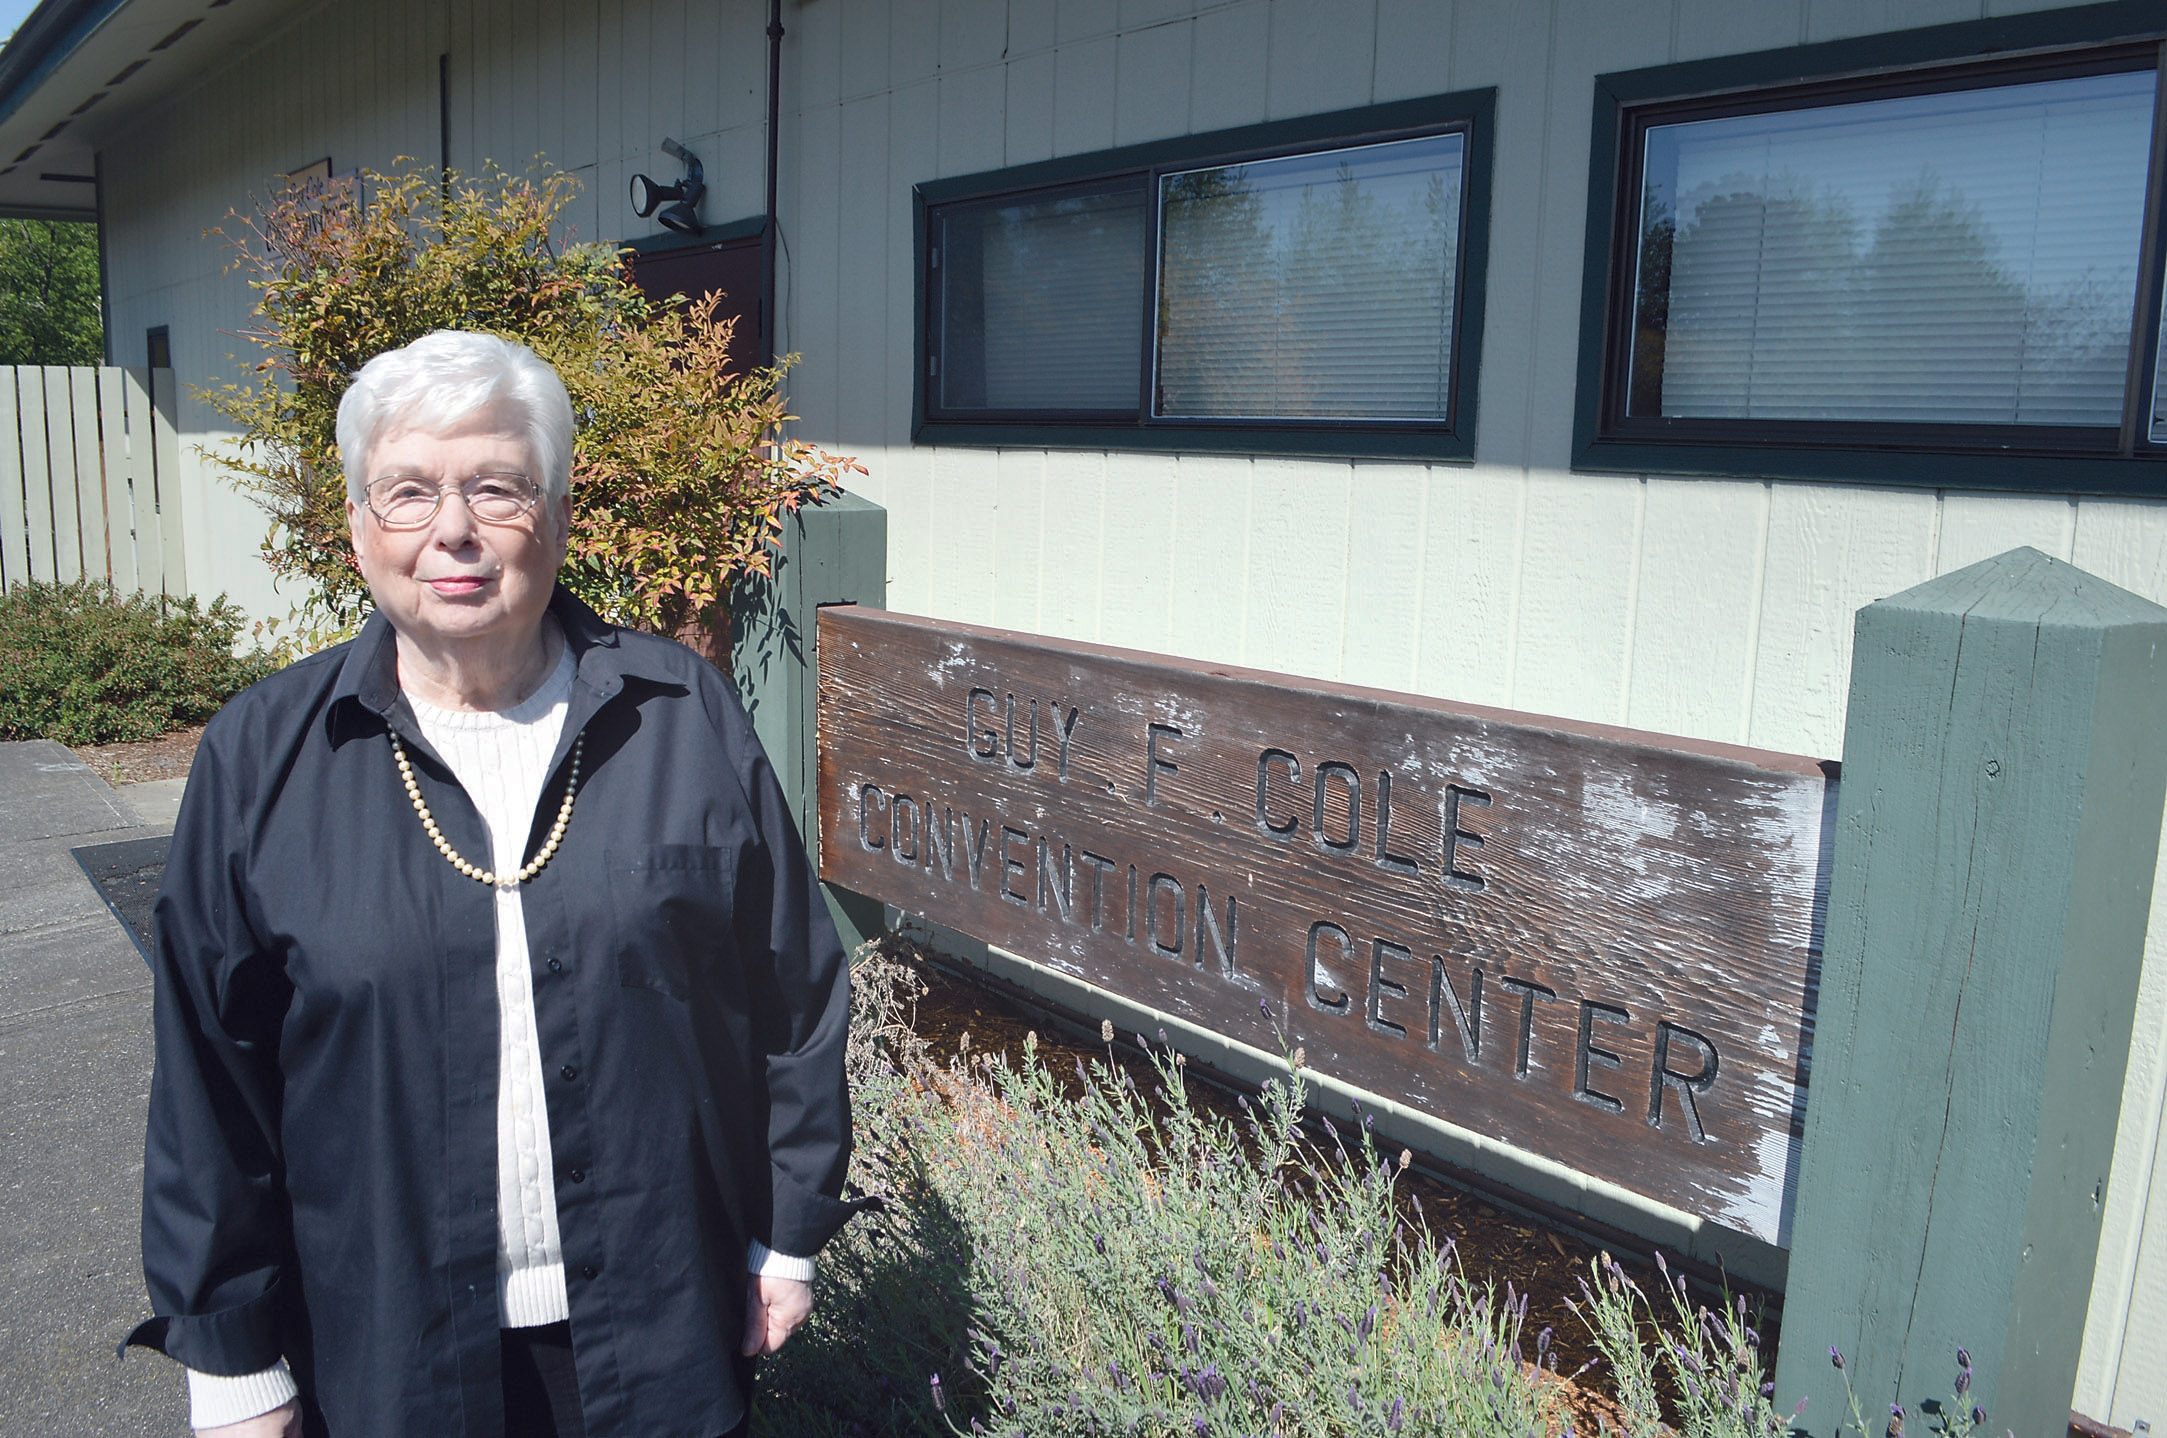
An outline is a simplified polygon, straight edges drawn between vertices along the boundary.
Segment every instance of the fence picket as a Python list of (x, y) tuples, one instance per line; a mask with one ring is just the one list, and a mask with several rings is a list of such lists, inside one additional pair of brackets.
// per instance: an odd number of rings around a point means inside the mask
[(124, 414), (127, 437), (127, 467), (137, 538), (136, 547), (139, 583), (145, 592), (167, 592), (164, 582), (164, 545), (153, 454), (151, 369), (135, 365), (122, 370)]
[(56, 578), (64, 583), (80, 579), (85, 571), (74, 454), (75, 440), (71, 415), (69, 369), (59, 366), (43, 366), (42, 379), (47, 472), (50, 489)]
[(80, 554), (85, 575), (111, 581), (113, 569), (110, 544), (111, 520), (107, 510), (102, 449), (97, 410), (97, 369), (85, 366), (67, 368), (73, 456), (72, 488), (76, 498)]
[(81, 577), (104, 578), (123, 590), (185, 593), (179, 514), (183, 469), (175, 420), (175, 381), (169, 369), (0, 365), (0, 590), (28, 582), (69, 582)]
[(13, 367), (0, 365), (0, 590), (12, 588), (31, 579), (16, 389)]
[(150, 424), (157, 505), (160, 516), (162, 591), (176, 596), (187, 592), (181, 513), (181, 458), (176, 426), (176, 397), (174, 373), (170, 368), (149, 370), (151, 403)]
[(103, 366), (96, 371), (97, 404), (107, 523), (106, 539), (113, 584), (125, 593), (142, 588), (138, 564), (137, 522), (125, 414), (125, 379), (120, 369)]
[(54, 513), (48, 457), (46, 404), (43, 369), (35, 366), (19, 366), (13, 372), (19, 397), (20, 429), (30, 578), (49, 582), (57, 578)]

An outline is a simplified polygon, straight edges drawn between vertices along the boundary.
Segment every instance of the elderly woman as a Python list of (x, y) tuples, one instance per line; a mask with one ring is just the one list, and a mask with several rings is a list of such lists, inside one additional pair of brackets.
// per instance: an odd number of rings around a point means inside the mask
[(358, 373), (338, 412), (353, 548), (376, 609), (355, 640), (299, 662), (232, 701), (203, 735), (157, 907), (155, 1051), (145, 1171), (144, 1257), (156, 1314), (130, 1337), (188, 1366), (195, 1429), (227, 1435), (719, 1435), (743, 1430), (751, 1356), (778, 1348), (810, 1311), (811, 1256), (845, 1220), (847, 968), (773, 773), (727, 679), (680, 645), (612, 627), (554, 583), (567, 543), (573, 416), (557, 375), (524, 347), (488, 336), (441, 332), (375, 358)]

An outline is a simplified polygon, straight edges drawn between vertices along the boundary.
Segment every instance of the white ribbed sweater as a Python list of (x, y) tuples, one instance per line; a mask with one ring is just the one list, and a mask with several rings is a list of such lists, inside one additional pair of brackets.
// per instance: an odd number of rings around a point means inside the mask
[[(560, 1322), (569, 1316), (553, 1181), (553, 1168), (520, 887), (500, 886), (495, 893), (500, 1049), (498, 1111), (498, 1295), (501, 1327), (528, 1327)], [(542, 686), (525, 700), (504, 711), (456, 711), (437, 708), (409, 696), (418, 726), (479, 810), (491, 842), (488, 866), (499, 874), (516, 874), (528, 860), (524, 849), (565, 717), (576, 665), (568, 648)], [(201, 1428), (242, 1421), (280, 1406), (297, 1392), (284, 1362), (259, 1373), (229, 1378), (190, 1372), (192, 1427)], [(749, 1258), (752, 1272), (811, 1281), (812, 1261), (773, 1253), (755, 1241)]]

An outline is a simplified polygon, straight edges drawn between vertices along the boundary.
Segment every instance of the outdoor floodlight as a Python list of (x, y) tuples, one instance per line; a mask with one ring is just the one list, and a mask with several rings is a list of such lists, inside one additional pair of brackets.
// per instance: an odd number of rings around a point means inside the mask
[(644, 219), (653, 216), (667, 229), (690, 235), (701, 234), (704, 228), (697, 214), (697, 206), (704, 193), (704, 171), (698, 157), (669, 137), (660, 145), (664, 152), (682, 161), (686, 167), (685, 179), (670, 185), (660, 185), (644, 174), (633, 174), (630, 183), (631, 202), (636, 215)]

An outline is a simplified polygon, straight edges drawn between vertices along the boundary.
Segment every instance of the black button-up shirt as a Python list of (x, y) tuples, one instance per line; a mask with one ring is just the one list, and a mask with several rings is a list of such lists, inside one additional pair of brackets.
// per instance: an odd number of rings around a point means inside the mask
[[(285, 1356), (333, 1434), (493, 1435), (502, 1431), (496, 1268), (499, 1027), (492, 891), (454, 871), (431, 843), (401, 784), (386, 731), (398, 732), (443, 835), (464, 856), (491, 852), (478, 811), (422, 736), (396, 683), (394, 635), (380, 614), (351, 643), (305, 659), (235, 698), (206, 729), (183, 801), (157, 910), (155, 1060), (147, 1139), (143, 1250), (155, 1312), (130, 1338), (208, 1373), (252, 1373)], [(749, 1240), (809, 1256), (845, 1222), (847, 967), (775, 778), (729, 682), (681, 646), (610, 627), (560, 589), (551, 603), (579, 665), (567, 716), (525, 852), (537, 852), (561, 804), (574, 735), (586, 732), (582, 780), (562, 847), (522, 892), (579, 1389), (590, 1432), (712, 1438), (740, 1421), (746, 1400), (740, 1345)]]

